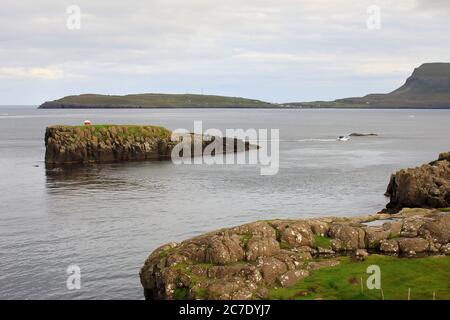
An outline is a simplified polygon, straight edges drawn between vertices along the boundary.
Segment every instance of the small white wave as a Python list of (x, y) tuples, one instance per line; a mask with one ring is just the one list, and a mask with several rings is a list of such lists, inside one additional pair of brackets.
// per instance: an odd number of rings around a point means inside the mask
[(350, 140), (350, 137), (348, 136), (341, 136), (335, 140), (340, 141), (345, 141), (343, 142), (348, 141)]

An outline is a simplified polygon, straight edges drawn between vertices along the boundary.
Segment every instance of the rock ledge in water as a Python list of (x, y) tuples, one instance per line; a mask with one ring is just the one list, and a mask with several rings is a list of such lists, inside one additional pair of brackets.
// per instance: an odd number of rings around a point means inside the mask
[(378, 134), (372, 133), (366, 133), (368, 134), (362, 133), (352, 133), (348, 136), (353, 137), (359, 137), (374, 136), (378, 136)]

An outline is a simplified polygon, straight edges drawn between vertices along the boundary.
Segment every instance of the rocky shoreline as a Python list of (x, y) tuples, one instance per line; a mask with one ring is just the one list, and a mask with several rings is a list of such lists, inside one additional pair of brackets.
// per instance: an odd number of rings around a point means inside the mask
[[(346, 218), (338, 217), (331, 217), (312, 219), (259, 221), (232, 228), (227, 228), (206, 234), (178, 243), (169, 243), (157, 249), (149, 256), (140, 272), (140, 278), (146, 299), (267, 299), (270, 288), (291, 286), (308, 276), (311, 271), (325, 267), (334, 267), (339, 265), (339, 255), (350, 255), (356, 260), (363, 260), (370, 254), (416, 257), (426, 255), (450, 255), (450, 215), (442, 210), (429, 207), (437, 202), (421, 201), (425, 208), (406, 208), (405, 204), (416, 199), (429, 199), (435, 195), (428, 192), (439, 185), (439, 192), (446, 200), (450, 194), (448, 175), (450, 168), (448, 153), (440, 154), (439, 160), (427, 165), (406, 171), (410, 178), (406, 184), (400, 183), (403, 179), (392, 178), (388, 192), (391, 197), (391, 211), (367, 216)], [(402, 169), (392, 177), (399, 177), (405, 174)], [(399, 197), (407, 200), (394, 202)]]
[[(61, 165), (95, 163), (105, 163), (121, 161), (166, 160), (170, 159), (174, 148), (179, 142), (189, 143), (188, 147), (191, 151), (191, 156), (201, 156), (197, 151), (202, 151), (211, 144), (220, 145), (224, 153), (245, 151), (258, 148), (258, 146), (233, 138), (209, 137), (191, 134), (182, 135), (173, 133), (166, 128), (154, 126), (112, 125), (88, 126), (57, 126), (46, 127), (45, 142), (46, 150), (45, 159), (46, 165)], [(185, 140), (188, 135), (190, 139)]]

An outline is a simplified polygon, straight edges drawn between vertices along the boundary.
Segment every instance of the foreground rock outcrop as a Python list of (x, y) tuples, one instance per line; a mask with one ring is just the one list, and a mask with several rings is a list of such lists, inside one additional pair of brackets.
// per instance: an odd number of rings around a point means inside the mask
[[(419, 209), (405, 209), (395, 215), (377, 214), (371, 216), (348, 218), (323, 218), (304, 220), (284, 220), (262, 221), (225, 229), (199, 236), (183, 242), (167, 244), (155, 250), (146, 261), (140, 272), (140, 278), (147, 299), (267, 299), (269, 289), (276, 286), (289, 287), (309, 275), (310, 271), (320, 268), (336, 266), (340, 262), (335, 257), (341, 254), (353, 254), (356, 260), (363, 260), (370, 252), (377, 252), (382, 254), (416, 256), (422, 254), (450, 254), (450, 215), (437, 210)], [(371, 226), (364, 223), (383, 219), (389, 219), (380, 222), (378, 226)]]
[(388, 212), (396, 212), (405, 207), (441, 208), (450, 207), (450, 152), (441, 153), (438, 160), (432, 162), (416, 168), (404, 169), (392, 175), (385, 195), (390, 196), (390, 201), (386, 207)]
[[(153, 160), (159, 160), (170, 159), (172, 151), (180, 141), (188, 141), (192, 156), (201, 156), (202, 151), (211, 144), (220, 145), (223, 152), (238, 152), (258, 147), (234, 138), (210, 137), (204, 137), (196, 135), (175, 135), (169, 130), (162, 127), (152, 126), (106, 125), (100, 126), (53, 126), (47, 127), (45, 135), (45, 144), (46, 148), (45, 159), (46, 165), (57, 165), (91, 163), (100, 163), (120, 161)], [(189, 136), (190, 140), (184, 139)]]

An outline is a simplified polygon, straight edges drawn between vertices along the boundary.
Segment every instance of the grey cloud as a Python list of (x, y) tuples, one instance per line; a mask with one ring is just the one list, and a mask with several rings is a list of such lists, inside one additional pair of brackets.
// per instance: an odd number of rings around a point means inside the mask
[[(81, 30), (69, 31), (65, 26), (67, 1), (43, 0), (38, 3), (28, 0), (4, 3), (0, 15), (0, 86), (10, 88), (1, 93), (0, 103), (36, 103), (61, 96), (88, 91), (110, 93), (162, 91), (178, 92), (197, 91), (203, 86), (208, 93), (247, 96), (275, 101), (309, 100), (358, 95), (373, 91), (389, 91), (416, 66), (425, 61), (446, 59), (450, 47), (450, 25), (446, 16), (432, 10), (426, 14), (418, 7), (422, 1), (410, 0), (394, 1), (386, 0), (349, 2), (345, 0), (246, 0), (200, 0), (100, 1), (77, 0), (72, 2), (80, 6), (83, 15)], [(366, 7), (375, 3), (382, 8), (382, 29), (378, 31), (366, 30)], [(24, 91), (30, 93), (25, 97), (16, 93)]]

